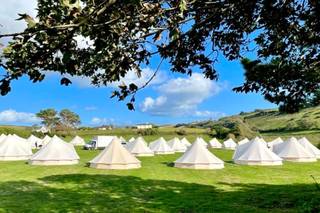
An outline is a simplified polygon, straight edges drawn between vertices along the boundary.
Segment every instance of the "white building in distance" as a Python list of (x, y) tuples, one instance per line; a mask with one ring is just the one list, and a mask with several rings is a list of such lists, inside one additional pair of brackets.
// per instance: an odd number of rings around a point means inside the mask
[(151, 129), (153, 127), (152, 124), (137, 124), (136, 127), (138, 129)]

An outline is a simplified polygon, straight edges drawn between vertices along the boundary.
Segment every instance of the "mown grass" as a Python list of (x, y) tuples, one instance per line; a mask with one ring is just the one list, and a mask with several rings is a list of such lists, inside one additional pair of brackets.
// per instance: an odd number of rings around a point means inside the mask
[(100, 151), (86, 151), (79, 148), (77, 150), (81, 158), (80, 164), (72, 166), (31, 166), (23, 162), (0, 162), (0, 212), (298, 212), (319, 205), (320, 197), (312, 176), (320, 182), (320, 162), (310, 163), (286, 163), (282, 166), (276, 167), (264, 167), (236, 165), (231, 162), (232, 151), (222, 150), (210, 150), (226, 162), (223, 170), (195, 170), (181, 169), (172, 167), (172, 162), (182, 154), (147, 157), (141, 157), (142, 165), (141, 169), (120, 171), (98, 170), (87, 167), (87, 162), (95, 156)]

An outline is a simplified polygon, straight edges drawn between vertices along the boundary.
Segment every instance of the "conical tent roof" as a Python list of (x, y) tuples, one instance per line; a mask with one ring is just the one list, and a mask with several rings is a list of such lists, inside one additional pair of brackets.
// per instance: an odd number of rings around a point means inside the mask
[(0, 160), (6, 161), (6, 160), (10, 161), (11, 160), (23, 160), (30, 159), (28, 158), (32, 155), (31, 146), (26, 143), (25, 141), (19, 140), (16, 136), (12, 135), (9, 135), (3, 139), (0, 144)]
[(302, 162), (311, 162), (316, 161), (316, 156), (308, 151), (298, 142), (296, 138), (292, 137), (291, 138), (284, 142), (273, 146), (273, 150), (277, 155), (285, 160), (291, 161)]
[(174, 138), (168, 141), (168, 145), (176, 152), (185, 152), (187, 149), (187, 147), (182, 143), (181, 142), (177, 137)]
[(42, 139), (39, 138), (33, 135), (31, 135), (27, 140), (27, 141), (31, 146), (33, 149), (37, 148), (38, 146), (42, 144)]
[(320, 159), (320, 150), (311, 143), (309, 141), (307, 138), (304, 137), (298, 140), (298, 141), (305, 149), (311, 153), (312, 153), (317, 157), (315, 158)]
[(233, 155), (232, 159), (234, 160), (240, 157), (247, 149), (251, 144), (252, 142), (257, 141), (261, 143), (261, 142), (259, 137), (255, 137), (255, 138), (248, 142), (243, 144), (241, 144), (236, 147), (234, 152)]
[(245, 138), (241, 140), (238, 142), (238, 145), (241, 145), (250, 141), (248, 138)]
[(198, 140), (196, 140), (182, 156), (174, 162), (175, 167), (183, 168), (198, 169), (220, 169), (224, 168), (224, 162), (218, 158), (213, 154)]
[(279, 144), (283, 142), (285, 142), (279, 137), (275, 139), (270, 142), (267, 143), (267, 146), (271, 148), (272, 148), (272, 146)]
[(232, 138), (229, 138), (229, 139), (223, 142), (223, 148), (227, 149), (231, 149), (234, 150), (236, 148), (237, 144)]
[(160, 138), (150, 143), (149, 148), (153, 151), (154, 151), (155, 154), (173, 154), (174, 152), (174, 151), (167, 143), (164, 139), (165, 138), (161, 137)]
[(50, 136), (46, 135), (42, 140), (42, 141), (41, 145), (44, 146), (50, 142), (51, 138)]
[(146, 143), (142, 137), (138, 137), (137, 139), (130, 143), (128, 143), (126, 147), (128, 151), (132, 154), (136, 156), (154, 156), (154, 154), (152, 150), (146, 145)]
[(124, 142), (125, 143), (126, 142), (125, 137), (124, 139), (121, 135), (119, 138), (120, 142)]
[(136, 139), (133, 137), (132, 137), (128, 140), (128, 142), (132, 142)]
[(90, 163), (90, 167), (94, 168), (103, 169), (129, 169), (140, 168), (141, 166), (141, 162), (124, 148), (118, 138), (114, 138), (112, 141), (102, 152), (89, 162)]
[(263, 142), (260, 138), (256, 138), (248, 142), (237, 147), (233, 157), (234, 162), (239, 164), (254, 165), (282, 165), (282, 159), (270, 150), (268, 148)]
[(30, 158), (29, 163), (29, 164), (34, 165), (66, 165), (77, 164), (79, 159), (80, 159), (72, 144), (66, 142), (56, 136), (54, 136), (51, 140)]
[(11, 135), (18, 141), (20, 141), (22, 144), (22, 146), (25, 146), (27, 150), (31, 150), (32, 148), (31, 144), (29, 143), (28, 143), (27, 139), (26, 139), (15, 134)]
[(70, 145), (71, 144), (75, 146), (81, 146), (85, 145), (85, 143), (84, 139), (78, 136), (76, 136), (70, 141)]
[(267, 147), (265, 143), (260, 139), (262, 138), (256, 137), (255, 138), (246, 143), (241, 144), (237, 146), (233, 155), (232, 159), (234, 160), (238, 158), (247, 150), (250, 145), (254, 142), (260, 143)]
[(200, 143), (206, 147), (208, 146), (207, 142), (201, 137), (197, 137), (196, 140), (200, 141)]
[(187, 147), (191, 146), (191, 144), (185, 137), (180, 140), (182, 144), (183, 144)]
[(262, 137), (258, 137), (260, 138), (260, 142), (265, 143), (263, 144), (267, 145), (267, 143)]
[(209, 142), (209, 146), (212, 148), (222, 148), (222, 144), (215, 138), (211, 139)]

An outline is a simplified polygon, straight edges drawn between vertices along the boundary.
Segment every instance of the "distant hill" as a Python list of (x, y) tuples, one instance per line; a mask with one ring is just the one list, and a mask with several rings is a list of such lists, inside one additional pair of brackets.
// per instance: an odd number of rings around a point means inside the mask
[(287, 131), (288, 132), (295, 132), (299, 131), (312, 130), (320, 130), (320, 107), (315, 107), (302, 110), (300, 112), (292, 114), (284, 114), (275, 109), (259, 110), (255, 110), (254, 112), (242, 113), (235, 115), (222, 118), (216, 121), (209, 121), (195, 122), (188, 124), (179, 124), (176, 126), (180, 126), (212, 129), (212, 136), (216, 135), (215, 136), (223, 138), (228, 136), (240, 138), (245, 137), (251, 137), (262, 133), (281, 132)]

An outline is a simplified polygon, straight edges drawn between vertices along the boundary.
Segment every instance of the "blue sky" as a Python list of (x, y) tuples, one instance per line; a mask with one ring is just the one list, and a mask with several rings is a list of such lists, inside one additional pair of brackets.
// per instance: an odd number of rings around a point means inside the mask
[[(49, 74), (43, 82), (34, 84), (30, 82), (25, 77), (12, 83), (12, 91), (6, 96), (0, 98), (0, 124), (8, 124), (31, 125), (38, 122), (34, 117), (34, 113), (46, 108), (54, 108), (57, 110), (67, 108), (79, 114), (83, 125), (97, 126), (103, 124), (130, 125), (147, 122), (162, 124), (188, 122), (198, 120), (214, 119), (224, 115), (229, 115), (236, 114), (242, 111), (251, 111), (255, 109), (272, 108), (277, 107), (264, 100), (260, 94), (237, 94), (232, 92), (232, 88), (239, 85), (243, 82), (243, 70), (239, 61), (230, 62), (220, 57), (220, 61), (216, 64), (216, 68), (219, 72), (219, 82), (214, 82), (204, 79), (198, 73), (191, 77), (170, 73), (168, 64), (164, 63), (161, 67), (161, 72), (150, 86), (138, 93), (136, 100), (136, 111), (131, 111), (127, 110), (125, 103), (109, 98), (112, 90), (116, 87), (112, 85), (108, 87), (97, 88), (90, 86), (88, 79), (74, 79), (73, 84), (69, 86), (60, 86), (60, 76), (53, 74)], [(33, 11), (29, 4), (23, 3), (23, 1), (13, 0), (12, 4), (16, 6), (9, 5), (4, 9), (0, 9), (0, 23), (10, 23), (10, 19), (14, 20), (17, 12), (28, 10)], [(159, 59), (153, 59), (149, 67), (145, 67), (145, 75), (138, 81), (133, 73), (122, 81), (129, 82), (136, 81), (141, 84), (149, 78), (158, 64)], [(15, 28), (11, 25), (7, 28), (4, 27), (4, 31), (15, 31), (22, 26)]]

